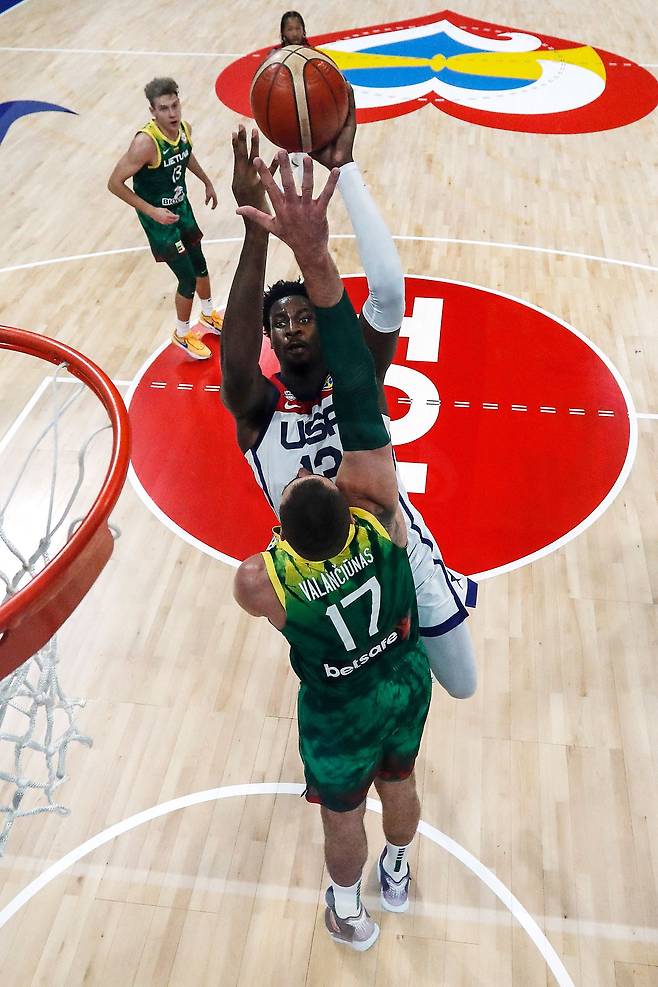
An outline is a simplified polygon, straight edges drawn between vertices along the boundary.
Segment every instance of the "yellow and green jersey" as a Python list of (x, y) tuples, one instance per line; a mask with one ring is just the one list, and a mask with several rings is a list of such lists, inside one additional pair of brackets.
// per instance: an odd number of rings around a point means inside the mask
[(352, 522), (347, 542), (342, 552), (324, 563), (303, 560), (275, 529), (275, 538), (263, 555), (269, 577), (286, 614), (286, 621), (282, 632), (290, 644), (290, 660), (294, 670), (304, 685), (329, 696), (346, 695), (372, 687), (376, 681), (389, 676), (391, 669), (418, 643), (418, 620), (415, 588), (406, 550), (393, 543), (386, 530), (374, 516), (364, 510), (351, 508)]
[(186, 172), (192, 150), (192, 143), (188, 124), (183, 121), (179, 127), (177, 138), (173, 140), (169, 138), (160, 130), (155, 121), (153, 119), (139, 131), (148, 134), (154, 142), (157, 152), (156, 164), (143, 166), (133, 177), (133, 188), (136, 194), (152, 205), (171, 209), (187, 201)]

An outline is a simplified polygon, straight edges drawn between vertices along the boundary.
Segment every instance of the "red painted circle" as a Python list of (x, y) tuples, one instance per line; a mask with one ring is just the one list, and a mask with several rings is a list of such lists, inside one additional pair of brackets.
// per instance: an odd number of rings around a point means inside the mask
[[(482, 572), (512, 564), (545, 549), (585, 521), (604, 501), (627, 464), (630, 439), (629, 409), (619, 381), (595, 349), (578, 334), (548, 315), (519, 301), (470, 286), (430, 279), (406, 278), (407, 316), (412, 317), (417, 298), (443, 298), (438, 361), (407, 361), (407, 338), (400, 339), (396, 362), (429, 378), (441, 396), (441, 411), (428, 433), (395, 448), (398, 461), (427, 464), (426, 492), (411, 496), (438, 540), (448, 565), (464, 573)], [(208, 362), (190, 363), (169, 345), (140, 375), (129, 407), (133, 432), (133, 467), (149, 498), (179, 527), (209, 547), (237, 560), (263, 548), (275, 520), (236, 444), (235, 427), (216, 390), (220, 380), (216, 337), (204, 338), (215, 354)], [(389, 390), (393, 417), (400, 427), (410, 410), (397, 386)], [(344, 279), (357, 311), (368, 292), (364, 277)], [(277, 364), (266, 342), (261, 359), (269, 374)]]

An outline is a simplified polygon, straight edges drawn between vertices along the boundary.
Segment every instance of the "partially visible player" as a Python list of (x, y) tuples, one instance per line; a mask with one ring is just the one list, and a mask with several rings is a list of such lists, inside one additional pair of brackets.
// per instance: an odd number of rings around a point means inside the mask
[(305, 25), (302, 15), (296, 11), (291, 10), (284, 13), (281, 18), (280, 27), (281, 47), (289, 45), (304, 45), (308, 44)]
[(279, 237), (294, 250), (314, 310), (321, 348), (333, 381), (334, 412), (344, 451), (335, 482), (301, 468), (288, 482), (281, 498), (281, 528), (268, 550), (241, 563), (233, 589), (238, 603), (253, 616), (265, 616), (289, 640), (291, 664), (301, 681), (298, 699), (299, 744), (306, 777), (308, 801), (320, 804), (325, 838), (325, 858), (332, 883), (326, 893), (325, 923), (333, 940), (363, 952), (376, 941), (379, 930), (360, 900), (361, 875), (367, 858), (367, 841), (363, 821), (367, 793), (373, 781), (381, 800), (386, 845), (378, 861), (382, 907), (395, 912), (407, 911), (410, 875), (407, 854), (421, 815), (413, 771), (430, 702), (431, 682), (427, 656), (420, 639), (413, 577), (406, 550), (407, 530), (400, 505), (390, 437), (381, 416), (374, 363), (329, 252), (326, 209), (339, 175), (333, 170), (319, 199), (314, 200), (311, 161), (305, 158), (301, 198), (297, 195), (286, 153), (279, 152), (283, 195), (260, 159), (255, 162), (276, 212), (273, 217), (250, 206), (237, 211)]
[[(305, 24), (302, 16), (298, 11), (291, 10), (284, 13), (281, 18), (280, 27), (281, 45), (276, 47), (283, 47), (289, 45), (308, 45)], [(293, 152), (289, 157), (292, 166), (297, 179), (301, 182), (303, 156), (301, 152)]]
[[(197, 223), (187, 196), (186, 175), (188, 168), (205, 186), (205, 203), (216, 209), (217, 196), (212, 183), (200, 165), (192, 150), (191, 126), (183, 120), (177, 82), (170, 78), (154, 78), (144, 89), (153, 119), (135, 135), (128, 150), (116, 164), (108, 182), (108, 189), (136, 210), (156, 261), (166, 263), (176, 276), (178, 283), (175, 299), (176, 323), (171, 342), (194, 360), (208, 359), (212, 352), (201, 340), (199, 332), (189, 328), (194, 293), (199, 294), (202, 310), (200, 321), (204, 331), (219, 334), (222, 326), (221, 314), (214, 309), (207, 266), (200, 244), (203, 235)], [(133, 191), (124, 183), (133, 178)]]
[[(314, 307), (302, 282), (280, 282), (267, 292), (262, 306), (268, 243), (268, 232), (245, 217), (245, 238), (228, 299), (222, 339), (222, 400), (236, 420), (238, 442), (273, 511), (278, 515), (284, 486), (300, 467), (333, 479), (343, 458), (340, 436), (336, 427), (330, 376), (319, 345)], [(353, 226), (370, 293), (361, 310), (360, 322), (365, 341), (373, 356), (380, 393), (380, 410), (389, 423), (383, 381), (396, 349), (405, 304), (404, 281), (400, 261), (391, 236), (366, 187), (352, 153), (356, 128), (353, 98), (345, 127), (333, 144), (312, 156), (328, 168), (339, 168), (338, 188)], [(475, 604), (476, 587), (471, 581), (446, 569), (437, 543), (398, 477), (400, 503), (408, 529), (408, 552), (416, 586), (421, 633), (435, 677), (453, 697), (466, 699), (474, 693), (477, 679), (474, 649), (466, 623), (467, 607)], [(262, 211), (267, 209), (263, 187), (253, 163), (258, 151), (258, 132), (253, 131), (250, 149), (243, 126), (233, 136), (234, 161), (233, 190), (238, 206), (252, 205)], [(269, 337), (280, 364), (280, 372), (267, 379), (258, 367), (263, 331)]]

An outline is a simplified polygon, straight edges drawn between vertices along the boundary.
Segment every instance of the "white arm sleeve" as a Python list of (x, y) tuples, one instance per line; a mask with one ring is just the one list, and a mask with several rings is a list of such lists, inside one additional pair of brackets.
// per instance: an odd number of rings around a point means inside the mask
[(368, 283), (369, 295), (363, 307), (363, 314), (372, 327), (381, 332), (395, 332), (401, 325), (404, 314), (404, 279), (400, 260), (391, 235), (378, 210), (364, 182), (356, 162), (349, 162), (340, 168), (338, 187), (351, 221), (356, 236), (359, 253)]

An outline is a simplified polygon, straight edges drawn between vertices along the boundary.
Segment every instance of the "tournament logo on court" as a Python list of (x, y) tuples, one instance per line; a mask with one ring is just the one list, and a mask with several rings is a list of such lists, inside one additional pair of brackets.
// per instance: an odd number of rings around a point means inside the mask
[[(386, 385), (396, 457), (410, 495), (440, 545), (447, 565), (465, 574), (487, 574), (514, 568), (546, 555), (588, 527), (616, 497), (630, 471), (636, 449), (637, 424), (628, 389), (611, 363), (587, 338), (553, 316), (518, 299), (472, 285), (438, 279), (406, 277), (406, 312), (395, 360), (387, 374)], [(200, 363), (185, 360), (177, 349), (165, 344), (139, 373), (128, 398), (133, 431), (131, 479), (146, 503), (166, 524), (205, 552), (233, 563), (265, 548), (276, 520), (237, 445), (235, 423), (221, 402), (217, 337), (206, 336), (214, 357)], [(336, 465), (325, 446), (307, 446), (311, 469), (321, 473)], [(365, 277), (343, 279), (357, 312), (369, 293)], [(261, 354), (261, 368), (268, 377), (279, 368), (267, 340)]]
[(0, 103), (0, 144), (1, 144), (11, 125), (23, 117), (42, 112), (60, 112), (77, 115), (76, 112), (58, 104), (33, 100), (12, 100)]
[[(622, 127), (646, 116), (658, 103), (658, 82), (654, 76), (627, 58), (585, 44), (476, 20), (446, 10), (420, 18), (313, 37), (310, 42), (333, 59), (354, 89), (359, 124), (400, 116), (433, 104), (446, 114), (474, 124), (506, 130), (536, 133), (586, 133)], [(218, 77), (215, 90), (220, 101), (242, 115), (250, 117), (249, 88), (255, 70), (271, 49), (263, 48), (232, 63)]]

